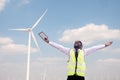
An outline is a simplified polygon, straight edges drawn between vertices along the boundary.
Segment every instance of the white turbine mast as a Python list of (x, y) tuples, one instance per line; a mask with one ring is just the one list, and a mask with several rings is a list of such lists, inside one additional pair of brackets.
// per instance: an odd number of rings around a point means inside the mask
[(38, 24), (44, 16), (46, 14), (47, 10), (42, 14), (42, 15), (35, 23), (31, 28), (27, 28), (19, 29), (8, 29), (10, 30), (23, 31), (28, 32), (29, 35), (28, 40), (28, 50), (27, 63), (27, 67), (26, 80), (29, 80), (30, 70), (30, 55), (31, 41), (31, 36), (32, 38), (33, 39), (35, 43), (37, 48), (39, 49), (39, 47), (33, 32), (33, 30)]
[(45, 68), (43, 74), (43, 79), (41, 80), (46, 80), (46, 78), (47, 68)]

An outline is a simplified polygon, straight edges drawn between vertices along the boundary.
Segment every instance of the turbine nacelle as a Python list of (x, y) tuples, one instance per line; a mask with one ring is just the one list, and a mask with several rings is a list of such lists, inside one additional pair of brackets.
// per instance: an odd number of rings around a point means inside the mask
[(30, 28), (26, 28), (27, 32), (31, 32), (33, 30)]

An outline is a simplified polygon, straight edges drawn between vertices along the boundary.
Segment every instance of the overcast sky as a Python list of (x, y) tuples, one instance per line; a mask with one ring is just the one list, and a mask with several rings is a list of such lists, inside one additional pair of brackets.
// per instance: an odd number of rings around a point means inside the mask
[(32, 39), (31, 52), (31, 57), (30, 80), (38, 80), (42, 79), (44, 74), (46, 75), (46, 80), (66, 80), (67, 76), (66, 71), (67, 73), (67, 61), (68, 59), (66, 55), (50, 46), (43, 41), (39, 36), (38, 33), (42, 31), (46, 33), (49, 38), (50, 41), (53, 41), (67, 47), (73, 48), (73, 44), (75, 40), (80, 40), (84, 43), (84, 48), (88, 48), (93, 46), (96, 45), (103, 44), (108, 41), (113, 41), (113, 44), (105, 49), (96, 52), (90, 55), (85, 58), (87, 66), (86, 76), (86, 80), (120, 80), (119, 73), (120, 75), (120, 18), (120, 1), (118, 0), (63, 0), (0, 0), (0, 80), (25, 80), (26, 78), (26, 73), (27, 53), (28, 33), (15, 31), (10, 31), (7, 29), (20, 28), (29, 28), (33, 26), (33, 25), (39, 17), (43, 14), (46, 9), (48, 10), (46, 14), (41, 21), (36, 27), (33, 31), (38, 42), (40, 49), (40, 50), (37, 49)]

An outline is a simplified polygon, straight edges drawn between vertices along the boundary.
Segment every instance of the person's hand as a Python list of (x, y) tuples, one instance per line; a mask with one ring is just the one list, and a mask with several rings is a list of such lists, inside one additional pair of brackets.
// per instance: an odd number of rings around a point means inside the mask
[(44, 38), (44, 41), (48, 43), (49, 43), (49, 42), (48, 38)]
[(110, 41), (112, 42), (107, 42), (105, 43), (105, 47), (109, 46), (114, 42)]

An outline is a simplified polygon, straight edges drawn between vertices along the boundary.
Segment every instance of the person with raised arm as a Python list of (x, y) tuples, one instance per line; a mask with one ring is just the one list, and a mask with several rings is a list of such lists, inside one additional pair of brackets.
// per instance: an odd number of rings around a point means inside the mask
[(109, 46), (112, 44), (112, 41), (104, 43), (104, 44), (99, 45), (84, 49), (83, 50), (83, 45), (81, 41), (80, 40), (76, 40), (74, 43), (74, 47), (73, 49), (65, 47), (61, 45), (51, 41), (49, 41), (48, 37), (47, 37), (43, 39), (44, 41), (53, 47), (57, 49), (66, 54), (69, 58), (68, 62), (67, 65), (68, 63), (67, 70), (68, 68), (67, 72), (67, 76), (68, 74), (67, 80), (85, 80), (85, 73), (86, 67), (84, 58), (86, 58), (84, 57), (98, 50), (100, 50)]

